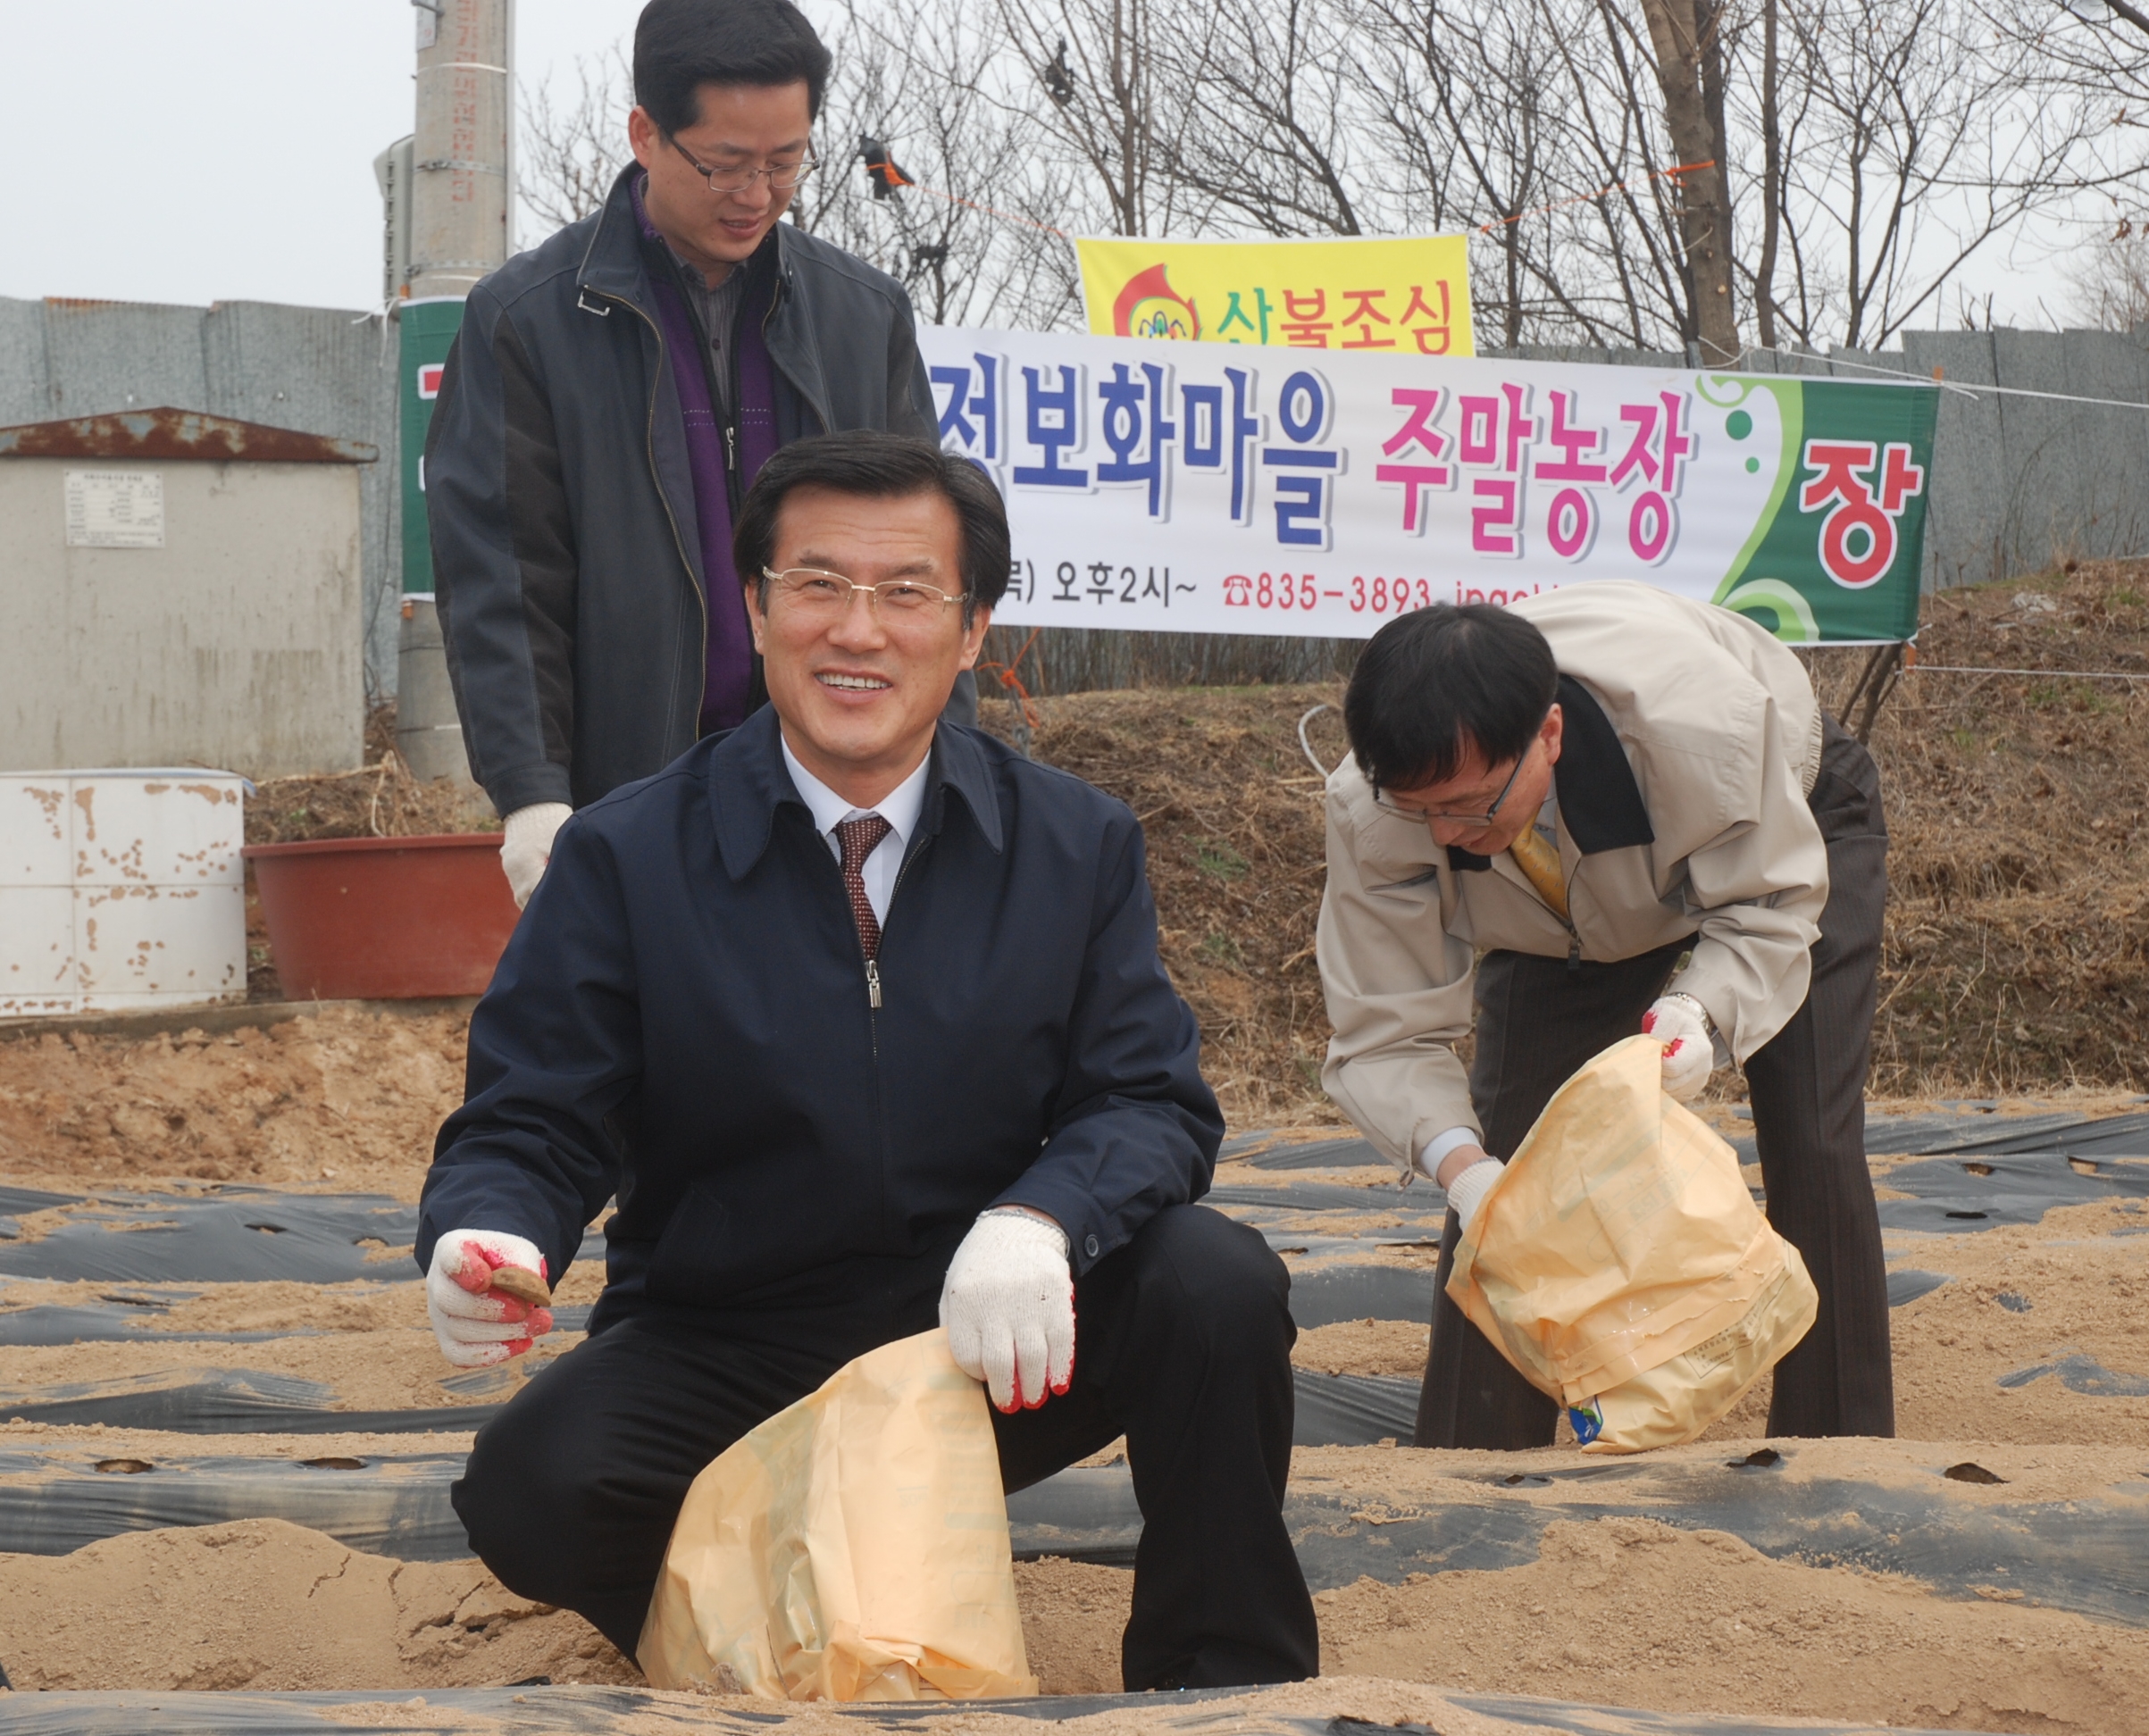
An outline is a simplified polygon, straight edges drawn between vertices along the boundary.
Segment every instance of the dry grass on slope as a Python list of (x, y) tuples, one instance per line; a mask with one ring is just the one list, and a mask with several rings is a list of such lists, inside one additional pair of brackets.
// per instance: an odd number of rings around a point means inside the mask
[[(1944, 667), (1907, 675), (1874, 731), (1892, 837), (1889, 924), (1876, 1047), (1876, 1090), (1893, 1093), (1986, 1095), (2078, 1085), (2139, 1089), (2149, 1074), (2149, 838), (2143, 827), (2149, 778), (2149, 562), (2109, 563), (1928, 598), (1919, 662)], [(1855, 653), (1827, 653), (1820, 659), (1824, 695)], [(2140, 672), (2145, 681), (2080, 679), (2077, 672)], [(1968, 675), (1944, 672), (1961, 667), (2033, 671), (2028, 674)]]
[[(2033, 671), (2026, 676), (1911, 672), (1883, 710), (1874, 738), (1892, 831), (1890, 908), (1872, 1089), (1885, 1096), (1993, 1095), (2066, 1088), (2144, 1089), (2149, 1028), (2149, 697), (2136, 682), (2080, 680), (2075, 671), (2149, 672), (2149, 562), (2103, 563), (1928, 599), (1919, 655), (1923, 664)], [(1317, 1080), (1328, 1031), (1311, 948), (1323, 880), (1320, 784), (1296, 740), (1299, 717), (1341, 691), (1325, 686), (1151, 689), (1063, 696), (1042, 701), (1033, 751), (1125, 798), (1144, 820), (1166, 964), (1203, 1023), (1206, 1068), (1239, 1128), (1334, 1118)], [(1815, 653), (1816, 681), (1827, 699), (1845, 694), (1864, 652)], [(1333, 711), (1308, 726), (1316, 751), (1332, 765), (1344, 748)], [(1004, 728), (1010, 708), (991, 702), (986, 722)]]

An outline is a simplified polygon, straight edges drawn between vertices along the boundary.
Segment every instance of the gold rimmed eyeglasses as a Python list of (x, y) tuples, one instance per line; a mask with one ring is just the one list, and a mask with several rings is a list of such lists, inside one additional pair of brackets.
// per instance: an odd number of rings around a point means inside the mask
[(854, 593), (865, 592), (875, 613), (919, 616), (936, 612), (939, 605), (960, 603), (963, 597), (911, 579), (894, 579), (874, 584), (860, 583), (838, 573), (813, 568), (792, 568), (778, 572), (764, 566), (762, 572), (788, 609), (833, 616), (848, 609)]

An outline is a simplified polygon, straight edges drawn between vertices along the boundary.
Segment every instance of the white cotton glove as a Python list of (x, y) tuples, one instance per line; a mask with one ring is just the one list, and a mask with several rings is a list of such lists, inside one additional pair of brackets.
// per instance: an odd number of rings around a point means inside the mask
[(1461, 1231), (1467, 1235), (1484, 1197), (1504, 1169), (1501, 1160), (1488, 1156), (1465, 1169), (1454, 1178), (1446, 1189), (1448, 1205), (1456, 1212)]
[(518, 908), (524, 907), (546, 870), (556, 833), (573, 812), (569, 805), (559, 803), (541, 803), (517, 809), (506, 818), (501, 852), (502, 865)]
[(966, 1373), (986, 1383), (991, 1401), (1003, 1413), (1041, 1406), (1049, 1393), (1065, 1394), (1072, 1380), (1075, 1344), (1073, 1281), (1066, 1233), (1055, 1223), (1019, 1208), (999, 1207), (983, 1213), (958, 1248), (948, 1273), (940, 1303), (940, 1316), (954, 1360)]
[(426, 1281), (428, 1312), (444, 1357), (459, 1367), (480, 1367), (501, 1362), (529, 1350), (534, 1339), (553, 1330), (551, 1310), (493, 1289), (495, 1273), (503, 1268), (517, 1268), (524, 1289), (547, 1283), (546, 1260), (529, 1240), (507, 1232), (464, 1229), (445, 1232), (436, 1244)]
[(1683, 1104), (1698, 1096), (1706, 1086), (1714, 1067), (1714, 1040), (1705, 1022), (1689, 1000), (1677, 995), (1658, 999), (1643, 1017), (1642, 1031), (1663, 1044), (1662, 1066), (1663, 1090)]

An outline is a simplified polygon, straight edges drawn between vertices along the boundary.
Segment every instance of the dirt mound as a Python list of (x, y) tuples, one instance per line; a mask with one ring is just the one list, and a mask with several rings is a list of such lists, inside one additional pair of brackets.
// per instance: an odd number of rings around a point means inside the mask
[(149, 1036), (31, 1033), (0, 1041), (0, 1164), (10, 1176), (53, 1175), (115, 1179), (150, 1175), (337, 1187), (415, 1199), (439, 1124), (462, 1102), (467, 1017), (456, 1014), (380, 1014), (335, 1009), (269, 1028)]
[[(2141, 1732), (2149, 1724), (2149, 1635), (2015, 1602), (1959, 1603), (1887, 1578), (1769, 1560), (1727, 1533), (1683, 1532), (1643, 1517), (1551, 1523), (1536, 1563), (1500, 1572), (1415, 1575), (1400, 1586), (1367, 1580), (1317, 1596), (1326, 1677), (1368, 1677), (1660, 1709), (1870, 1719), (1976, 1730)], [(115, 1536), (64, 1557), (0, 1557), (0, 1652), (18, 1689), (187, 1690), (426, 1689), (530, 1681), (639, 1682), (633, 1665), (578, 1617), (508, 1594), (475, 1562), (414, 1565), (366, 1555), (280, 1520)], [(1016, 1566), (1026, 1644), (1047, 1693), (1117, 1691), (1119, 1639), (1130, 1609), (1130, 1572), (1048, 1559)]]
[(1132, 1574), (1129, 1571), (1055, 1558), (1016, 1563), (1014, 1570), (1028, 1663), (1045, 1693), (1117, 1693), (1123, 1690), (1119, 1647), (1130, 1609)]
[[(1630, 1516), (1551, 1520), (1528, 1565), (1358, 1583), (1317, 1594), (1325, 1681), (1360, 1711), (1387, 1682), (1677, 1711), (1832, 1718), (1994, 1731), (2149, 1732), (2149, 1633), (2040, 1607), (1994, 1586), (1973, 1601), (1944, 1598), (1899, 1578), (1770, 1559), (1733, 1536)], [(512, 1596), (475, 1563), (411, 1564), (366, 1555), (284, 1521), (247, 1522), (115, 1536), (63, 1557), (0, 1556), (0, 1655), (17, 1687), (35, 1689), (335, 1689), (391, 1691), (552, 1680), (635, 1682), (633, 1666), (578, 1618)], [(1950, 1484), (1954, 1498), (1980, 1506), (2097, 1498), (2116, 1473), (2108, 1456), (2080, 1448), (2023, 1448), (1803, 1441), (1777, 1475), (1792, 1481), (1929, 1482), (1932, 1461), (1975, 1456), (2005, 1481), (1993, 1489)], [(1116, 1692), (1132, 1573), (1049, 1558), (1015, 1568), (1031, 1664), (1051, 1693)], [(1344, 1489), (1368, 1511), (1406, 1516), (1451, 1501), (1513, 1463), (1512, 1456), (1329, 1448), (1294, 1454), (1294, 1485)], [(198, 1440), (63, 1430), (54, 1433), (96, 1452), (198, 1447)], [(1722, 1450), (1697, 1448), (1650, 1456), (1642, 1470), (1710, 1465)], [(1571, 1501), (1574, 1490), (1556, 1481), (1516, 1491), (1518, 1502)], [(1603, 1463), (1548, 1450), (1533, 1465), (1548, 1472)], [(1387, 1718), (1426, 1715), (1402, 1690)], [(256, 1439), (248, 1447), (283, 1456), (290, 1443)]]
[[(1771, 1560), (1726, 1532), (1682, 1531), (1644, 1517), (1551, 1523), (1536, 1563), (1503, 1571), (1415, 1574), (1400, 1586), (1369, 1580), (1316, 1595), (1325, 1678), (1368, 1676), (1665, 1711), (1840, 1718), (1986, 1731), (2129, 1732), (2149, 1730), (2149, 1635), (2011, 1601), (1952, 1602), (1893, 1578)], [(1049, 1656), (1070, 1681), (1101, 1683), (1101, 1661), (1128, 1616), (1133, 1575), (1126, 1571), (1048, 1560), (1020, 1570), (1026, 1635), (1049, 1611)]]
[(1325, 1670), (1667, 1710), (1831, 1716), (1974, 1730), (2136, 1732), (2149, 1729), (2149, 1635), (2017, 1604), (1952, 1602), (1886, 1578), (1771, 1560), (1727, 1533), (1683, 1532), (1643, 1517), (1550, 1524), (1535, 1564), (1502, 1572), (1414, 1575), (1400, 1587), (1367, 1581), (1318, 1596)]
[(476, 1563), (405, 1563), (358, 1553), (322, 1534), (275, 1519), (117, 1535), (63, 1557), (0, 1556), (0, 1656), (16, 1689), (285, 1690), (489, 1685), (548, 1676), (558, 1682), (640, 1682), (639, 1672), (581, 1618), (514, 1597)]

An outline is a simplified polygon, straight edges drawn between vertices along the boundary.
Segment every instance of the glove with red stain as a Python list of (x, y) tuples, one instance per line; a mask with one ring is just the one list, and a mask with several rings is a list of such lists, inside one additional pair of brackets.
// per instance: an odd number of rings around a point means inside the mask
[(1075, 1347), (1074, 1291), (1066, 1233), (1049, 1218), (1019, 1207), (997, 1207), (982, 1214), (954, 1255), (944, 1285), (939, 1312), (953, 1358), (965, 1373), (986, 1384), (992, 1404), (1003, 1413), (1040, 1406), (1049, 1394), (1066, 1394), (1071, 1382)]
[(1681, 1103), (1691, 1101), (1705, 1088), (1714, 1068), (1715, 1040), (1696, 1004), (1685, 996), (1675, 995), (1658, 999), (1643, 1016), (1642, 1030), (1662, 1044), (1662, 1089)]
[(531, 1242), (508, 1232), (457, 1229), (442, 1234), (436, 1245), (426, 1281), (428, 1312), (442, 1353), (451, 1365), (480, 1368), (529, 1351), (535, 1338), (549, 1332), (553, 1326), (545, 1258)]

